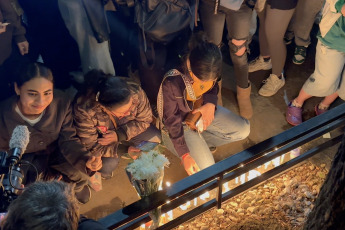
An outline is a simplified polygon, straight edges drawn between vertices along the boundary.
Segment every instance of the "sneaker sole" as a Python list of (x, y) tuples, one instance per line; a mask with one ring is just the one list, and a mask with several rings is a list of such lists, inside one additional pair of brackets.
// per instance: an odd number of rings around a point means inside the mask
[(259, 71), (263, 70), (262, 71), (270, 70), (273, 68), (271, 67), (272, 68), (268, 68), (264, 69), (266, 68), (255, 70), (250, 70), (248, 69), (249, 74), (250, 73)]
[(304, 63), (306, 61), (304, 60), (303, 62), (299, 62), (294, 60), (292, 62), (297, 65), (300, 65)]
[(300, 125), (298, 124), (294, 124), (290, 122), (286, 119), (286, 120), (290, 125), (295, 126)]

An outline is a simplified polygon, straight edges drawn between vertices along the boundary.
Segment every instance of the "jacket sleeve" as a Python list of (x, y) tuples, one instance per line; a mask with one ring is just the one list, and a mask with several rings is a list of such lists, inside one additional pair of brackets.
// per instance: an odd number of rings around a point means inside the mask
[(117, 133), (123, 133), (126, 135), (125, 136), (120, 134), (119, 137), (119, 141), (122, 141), (124, 137), (127, 140), (129, 140), (143, 132), (149, 127), (151, 122), (152, 122), (152, 112), (150, 104), (148, 99), (145, 93), (141, 88), (137, 94), (138, 98), (137, 112), (135, 116), (135, 119), (130, 121), (125, 124), (118, 127)]
[(114, 156), (116, 153), (116, 149), (117, 143), (112, 144), (105, 146), (99, 144), (98, 141), (98, 134), (97, 129), (89, 114), (80, 106), (76, 103), (75, 103), (73, 108), (75, 126), (77, 131), (77, 135), (78, 135), (80, 139), (82, 144), (94, 155), (101, 155)]
[[(163, 120), (164, 126), (167, 130), (177, 153), (180, 157), (189, 152), (188, 146), (185, 141), (183, 128), (182, 119), (176, 97), (174, 92), (178, 92), (180, 91), (168, 78), (162, 83), (163, 99)], [(182, 93), (181, 91), (181, 95), (183, 95)]]
[(69, 103), (66, 113), (65, 119), (63, 121), (61, 129), (59, 135), (59, 141), (58, 139), (59, 147), (61, 152), (68, 162), (83, 172), (86, 172), (86, 163), (90, 156), (90, 152), (86, 150), (86, 149), (81, 143), (79, 139), (76, 134), (76, 130), (73, 124), (73, 120), (71, 107)]
[(210, 103), (215, 104), (213, 105), (217, 106), (217, 102), (218, 98), (217, 93), (218, 95), (219, 87), (218, 82), (216, 82), (214, 86), (207, 92), (203, 94), (203, 104)]
[(12, 0), (11, 3), (12, 9), (14, 10), (15, 14), (13, 19), (14, 21), (13, 25), (14, 25), (13, 33), (13, 37), (16, 43), (18, 43), (23, 42), (27, 40), (25, 37), (26, 30), (22, 24), (21, 17), (23, 15), (23, 11), (19, 4), (17, 0)]
[(345, 4), (345, 0), (338, 0), (335, 4), (335, 8), (337, 12), (337, 13), (341, 13), (341, 10), (344, 4)]

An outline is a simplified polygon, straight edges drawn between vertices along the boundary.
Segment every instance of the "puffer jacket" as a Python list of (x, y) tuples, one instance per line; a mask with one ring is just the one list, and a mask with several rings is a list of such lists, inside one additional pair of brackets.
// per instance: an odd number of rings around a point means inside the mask
[[(143, 132), (149, 127), (152, 120), (152, 111), (147, 97), (145, 93), (138, 84), (128, 81), (128, 84), (132, 93), (133, 103), (130, 110), (130, 115), (119, 119), (115, 116), (113, 116), (117, 126), (116, 130), (109, 116), (98, 102), (93, 98), (86, 98), (83, 96), (77, 96), (74, 105), (74, 118), (77, 134), (80, 138), (84, 146), (93, 154), (100, 154), (104, 157), (117, 157), (117, 148), (120, 142), (129, 140)], [(107, 128), (107, 130), (114, 130), (117, 134), (120, 141), (106, 146), (101, 145), (97, 142), (99, 137), (101, 137), (97, 130), (97, 126), (103, 126)]]

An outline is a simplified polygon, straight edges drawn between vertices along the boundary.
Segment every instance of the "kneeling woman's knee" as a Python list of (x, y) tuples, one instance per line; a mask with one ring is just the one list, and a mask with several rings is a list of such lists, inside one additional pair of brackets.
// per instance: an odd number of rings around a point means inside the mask
[(244, 139), (248, 137), (250, 133), (250, 122), (248, 120), (244, 119), (243, 125), (241, 127), (238, 131), (238, 140), (240, 140)]

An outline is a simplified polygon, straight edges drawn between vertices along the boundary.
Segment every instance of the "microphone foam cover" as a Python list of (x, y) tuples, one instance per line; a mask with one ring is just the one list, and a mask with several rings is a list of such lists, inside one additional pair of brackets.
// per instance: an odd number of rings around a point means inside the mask
[(22, 153), (24, 153), (29, 142), (30, 133), (27, 127), (28, 126), (20, 125), (18, 127), (17, 125), (13, 131), (9, 144), (10, 149), (19, 148), (21, 149)]

